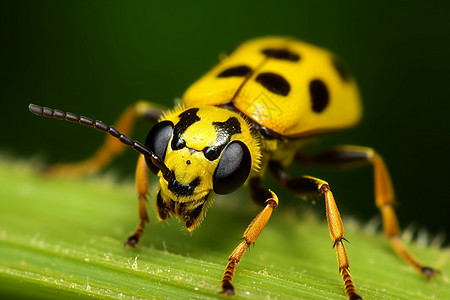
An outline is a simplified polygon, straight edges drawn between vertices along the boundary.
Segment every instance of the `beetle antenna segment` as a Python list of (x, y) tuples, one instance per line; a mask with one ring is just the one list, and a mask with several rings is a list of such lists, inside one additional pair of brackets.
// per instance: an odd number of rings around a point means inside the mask
[(78, 116), (69, 112), (64, 112), (60, 110), (43, 107), (33, 104), (29, 104), (29, 111), (38, 116), (42, 116), (77, 123), (92, 127), (100, 131), (108, 133), (124, 144), (132, 147), (133, 149), (147, 157), (151, 158), (153, 164), (161, 170), (163, 176), (166, 180), (170, 180), (171, 176), (171, 170), (166, 166), (161, 158), (139, 142), (133, 140), (127, 136), (119, 132), (118, 130), (111, 126), (107, 125), (100, 121), (93, 121), (92, 119), (82, 116)]

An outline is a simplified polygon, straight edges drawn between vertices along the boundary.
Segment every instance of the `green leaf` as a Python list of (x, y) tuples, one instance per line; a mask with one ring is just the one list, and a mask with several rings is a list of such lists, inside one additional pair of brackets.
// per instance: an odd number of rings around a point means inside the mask
[[(105, 176), (80, 179), (49, 178), (36, 173), (24, 163), (8, 163), (2, 160), (0, 166), (0, 298), (20, 297), (25, 298), (69, 299), (76, 298), (125, 298), (129, 299), (152, 298), (184, 299), (189, 298), (213, 299), (226, 297), (218, 294), (221, 277), (227, 262), (227, 257), (238, 243), (243, 231), (259, 210), (248, 199), (246, 191), (218, 198), (200, 228), (190, 235), (178, 221), (156, 222), (152, 200), (148, 205), (151, 221), (138, 248), (134, 249), (123, 246), (123, 242), (137, 224), (137, 203), (133, 185), (129, 182), (118, 182)], [(262, 299), (346, 299), (342, 281), (338, 272), (335, 254), (324, 218), (316, 218), (314, 213), (302, 214), (293, 212), (292, 205), (279, 205), (256, 244), (245, 255), (237, 270), (234, 282), (237, 294), (234, 298)], [(428, 282), (395, 255), (388, 242), (382, 235), (368, 232), (374, 226), (360, 225), (348, 219), (344, 221), (347, 237), (351, 242), (347, 247), (352, 273), (358, 292), (366, 299), (450, 299), (450, 290), (446, 274), (450, 274), (449, 250), (422, 246), (416, 243), (408, 245), (414, 254), (426, 263), (441, 270), (443, 274)]]

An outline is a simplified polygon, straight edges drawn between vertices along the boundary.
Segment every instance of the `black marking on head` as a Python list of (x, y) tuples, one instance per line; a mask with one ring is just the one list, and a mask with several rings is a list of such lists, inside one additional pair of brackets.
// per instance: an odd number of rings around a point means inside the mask
[(187, 184), (183, 184), (177, 181), (175, 177), (176, 176), (172, 176), (172, 179), (168, 181), (168, 188), (171, 192), (177, 196), (189, 196), (193, 195), (194, 192), (196, 187), (200, 184), (200, 180), (201, 181), (199, 177), (195, 178), (191, 183)]
[(227, 135), (228, 139), (229, 138), (233, 135), (239, 133), (241, 133), (241, 125), (239, 121), (236, 117), (230, 117), (227, 121), (223, 122), (213, 122), (213, 125), (218, 135), (218, 139), (221, 139), (222, 135)]
[(181, 135), (185, 132), (187, 128), (196, 122), (200, 120), (196, 113), (198, 112), (199, 108), (192, 108), (183, 112), (179, 115), (180, 121), (175, 125), (174, 129), (173, 140), (172, 138), (171, 146), (172, 150), (177, 150), (181, 149), (185, 147), (185, 142), (181, 137)]
[(178, 150), (184, 148), (186, 145), (185, 140), (181, 138), (180, 138), (176, 140), (174, 138), (172, 141), (172, 145), (171, 143), (172, 150)]
[(227, 69), (223, 71), (219, 74), (217, 76), (218, 78), (235, 77), (245, 77), (249, 75), (252, 71), (250, 67), (243, 65), (239, 66), (233, 67)]
[(223, 150), (230, 141), (232, 136), (237, 133), (241, 133), (241, 125), (237, 118), (231, 116), (227, 121), (223, 122), (213, 122), (213, 127), (214, 125), (217, 135), (217, 139), (214, 145), (210, 147), (206, 147), (202, 150), (205, 156), (209, 161), (213, 161), (217, 159), (220, 155)]
[(348, 70), (347, 68), (339, 58), (333, 56), (332, 58), (332, 62), (333, 66), (343, 81), (347, 81), (351, 78), (351, 74)]
[(300, 55), (291, 51), (286, 49), (281, 49), (267, 48), (260, 51), (267, 57), (282, 60), (288, 60), (286, 61), (296, 62), (300, 60)]
[(317, 113), (320, 113), (324, 111), (328, 105), (329, 101), (329, 93), (328, 89), (323, 81), (319, 79), (315, 79), (310, 82), (309, 86), (309, 90), (311, 98), (312, 106), (312, 110)]
[(287, 96), (289, 94), (290, 90), (290, 85), (285, 78), (280, 75), (274, 73), (268, 72), (263, 72), (265, 73), (260, 73), (255, 79), (255, 81), (259, 83), (268, 90), (273, 93), (279, 95), (283, 96)]

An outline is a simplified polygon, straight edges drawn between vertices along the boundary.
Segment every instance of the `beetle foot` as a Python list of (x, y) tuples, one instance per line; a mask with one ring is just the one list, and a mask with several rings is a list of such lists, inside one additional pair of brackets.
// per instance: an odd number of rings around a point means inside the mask
[(422, 274), (428, 279), (430, 279), (434, 277), (435, 275), (440, 274), (440, 271), (429, 267), (423, 267), (421, 270)]
[(221, 286), (222, 290), (221, 290), (220, 294), (224, 294), (228, 296), (232, 296), (235, 295), (234, 287), (230, 282), (226, 280), (227, 281), (223, 281)]
[(126, 242), (125, 240), (124, 246), (128, 246), (127, 245), (131, 247), (135, 248), (137, 243), (139, 242), (139, 236), (137, 234), (133, 234), (135, 235), (130, 236)]
[(352, 300), (362, 300), (361, 296), (358, 295), (358, 294), (354, 294), (350, 296), (349, 299)]

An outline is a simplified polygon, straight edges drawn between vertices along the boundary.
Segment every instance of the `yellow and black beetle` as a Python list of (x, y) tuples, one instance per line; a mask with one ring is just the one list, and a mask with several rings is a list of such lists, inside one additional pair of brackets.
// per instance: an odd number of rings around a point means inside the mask
[[(241, 45), (189, 88), (183, 96), (181, 106), (167, 113), (151, 103), (141, 102), (128, 108), (121, 117), (115, 127), (84, 117), (31, 104), (28, 109), (36, 115), (77, 122), (111, 134), (93, 157), (81, 163), (57, 165), (50, 168), (48, 172), (61, 175), (83, 175), (102, 168), (128, 144), (140, 153), (136, 170), (136, 185), (139, 198), (139, 224), (125, 244), (133, 247), (139, 242), (147, 222), (146, 199), (148, 192), (148, 168), (160, 178), (155, 204), (157, 216), (161, 221), (176, 214), (184, 223), (190, 232), (201, 222), (215, 194), (229, 194), (248, 181), (252, 199), (263, 208), (245, 231), (241, 242), (230, 255), (221, 283), (221, 293), (234, 294), (233, 279), (236, 267), (249, 246), (256, 241), (278, 203), (277, 194), (260, 185), (260, 179), (266, 169), (283, 185), (299, 196), (324, 194), (327, 219), (346, 293), (350, 299), (360, 299), (349, 272), (349, 264), (344, 245), (344, 230), (340, 215), (328, 182), (309, 176), (290, 178), (284, 167), (294, 162), (342, 165), (373, 164), (375, 179), (375, 202), (381, 213), (385, 232), (397, 253), (425, 276), (429, 278), (436, 274), (436, 270), (424, 266), (410, 254), (399, 239), (399, 230), (393, 206), (394, 196), (391, 180), (382, 158), (373, 149), (354, 146), (339, 146), (320, 154), (308, 155), (301, 152), (306, 138), (338, 130), (355, 125), (361, 117), (361, 106), (356, 82), (337, 57), (327, 51), (291, 38), (267, 37), (249, 41)], [(160, 121), (150, 130), (144, 145), (127, 137), (137, 116)]]

